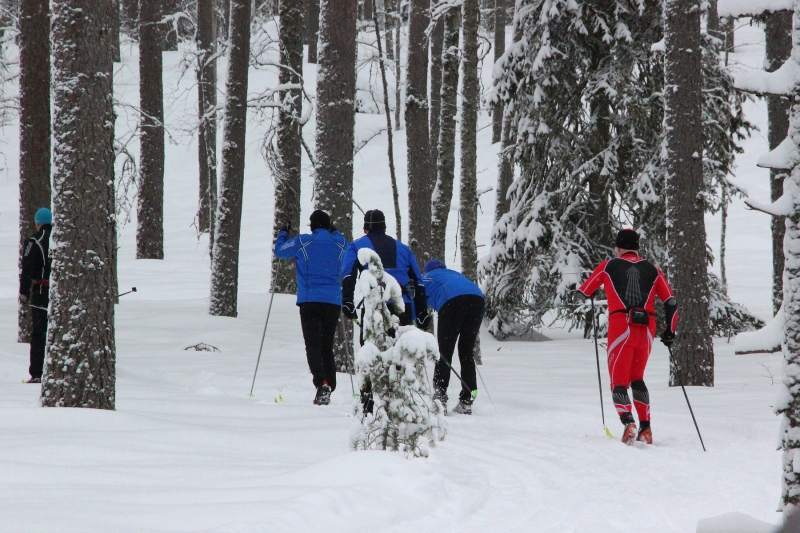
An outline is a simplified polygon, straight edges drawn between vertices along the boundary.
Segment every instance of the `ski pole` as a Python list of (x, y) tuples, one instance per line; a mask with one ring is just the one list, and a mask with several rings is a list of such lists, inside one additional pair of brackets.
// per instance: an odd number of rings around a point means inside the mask
[(496, 406), (493, 401), (487, 387), (486, 386), (481, 374), (478, 368), (478, 366), (476, 363), (476, 370), (483, 386), (488, 398), (493, 406), (493, 407), (496, 413), (497, 411)]
[(262, 353), (265, 337), (273, 303), (276, 283), (278, 271), (280, 270), (280, 261), (276, 267), (272, 282), (271, 294), (269, 306), (263, 331), (256, 365), (249, 395), (250, 397), (254, 397), (253, 390), (256, 377)]
[(602, 390), (602, 386), (599, 356), (599, 351), (597, 333), (596, 311), (593, 296), (591, 298), (592, 316), (594, 339), (595, 348), (596, 354), (597, 370), (600, 398), (601, 412), (602, 420), (606, 435), (611, 438), (613, 437), (605, 422), (604, 413), (604, 408)]
[(679, 383), (681, 387), (689, 409), (702, 447), (704, 452), (706, 451), (700, 431), (692, 408), (690, 403), (684, 386), (682, 380), (680, 373), (680, 369), (677, 364), (674, 358), (671, 350), (671, 346), (667, 346), (671, 361), (676, 370), (676, 374)]
[[(348, 364), (352, 363), (354, 371), (355, 371), (354, 359), (351, 356), (349, 339), (347, 338), (346, 329), (342, 320), (340, 320), (339, 324), (342, 328), (340, 330), (344, 344), (345, 354), (348, 358)], [(356, 396), (354, 388), (353, 376), (348, 372), (350, 378), (351, 384), (351, 389), (353, 397)]]
[[(461, 382), (465, 390), (466, 390), (472, 394), (472, 390), (470, 388), (457, 372), (455, 370), (452, 366), (445, 358), (441, 357), (440, 356), (440, 360), (443, 361), (458, 378)], [(476, 368), (477, 370), (477, 365)]]
[(137, 292), (137, 288), (136, 287), (132, 287), (131, 290), (128, 291), (117, 295), (117, 298), (124, 296), (128, 294)]

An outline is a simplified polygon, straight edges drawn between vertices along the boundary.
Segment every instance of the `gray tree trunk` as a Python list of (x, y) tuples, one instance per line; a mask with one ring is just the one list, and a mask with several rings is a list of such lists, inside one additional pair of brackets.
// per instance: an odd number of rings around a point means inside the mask
[[(495, 64), (505, 52), (505, 29), (506, 23), (505, 0), (494, 0), (494, 59)], [(502, 133), (504, 112), (503, 111), (504, 106), (502, 102), (499, 102), (492, 107), (492, 122), (493, 126), (492, 133), (492, 143), (502, 142)]]
[(213, 231), (217, 204), (217, 101), (217, 74), (215, 54), (217, 50), (216, 43), (216, 17), (215, 0), (197, 0), (197, 29), (196, 40), (198, 52), (196, 72), (198, 91), (198, 138), (199, 184), (198, 229), (201, 233), (208, 232), (210, 237), (209, 249), (213, 251), (214, 233)]
[(515, 140), (515, 133), (512, 118), (512, 110), (509, 108), (504, 108), (504, 115), (502, 125), (501, 148), (498, 163), (498, 178), (496, 190), (495, 218), (494, 220), (496, 224), (503, 215), (509, 212), (510, 206), (510, 200), (508, 197), (508, 191), (514, 179), (514, 152), (513, 148)]
[[(300, 122), (302, 114), (302, 92), (299, 88), (282, 91), (280, 97), (283, 104), (279, 111), (277, 133), (277, 151), (279, 158), (277, 168), (273, 168), (273, 182), (275, 186), (273, 236), (273, 243), (281, 227), (288, 222), (297, 231), (300, 227), (300, 203), (302, 132)], [(280, 6), (280, 26), (279, 33), (280, 63), (285, 66), (279, 71), (279, 83), (283, 85), (290, 84), (299, 85), (303, 82), (302, 77), (304, 21), (303, 3), (295, 0), (282, 0)], [(275, 278), (275, 291), (279, 293), (295, 294), (297, 290), (294, 263), (280, 260), (273, 255), (272, 262), (272, 274)]]
[(161, 42), (162, 30), (160, 0), (140, 0), (139, 11), (139, 32), (140, 44), (139, 48), (140, 98), (141, 119), (140, 134), (140, 167), (137, 212), (137, 259), (163, 259), (163, 191), (164, 169), (164, 127)]
[[(766, 44), (766, 58), (765, 71), (772, 72), (776, 70), (790, 57), (792, 49), (791, 33), (792, 29), (792, 11), (781, 11), (766, 14), (766, 26), (765, 30)], [(773, 267), (772, 288), (773, 314), (777, 313), (781, 306), (783, 298), (783, 272), (785, 262), (783, 244), (786, 227), (784, 217), (771, 217)], [(790, 100), (784, 96), (767, 96), (768, 114), (768, 138), (770, 151), (774, 149), (787, 137), (789, 125)], [(786, 171), (770, 170), (770, 178), (771, 198), (773, 202), (783, 195), (783, 181), (786, 176)]]
[(52, 0), (53, 114), (53, 207), (55, 223), (51, 240), (59, 245), (52, 247), (51, 297), (48, 330), (48, 351), (42, 383), (41, 400), (44, 406), (80, 407), (110, 409), (115, 408), (115, 361), (114, 290), (109, 286), (112, 255), (108, 229), (115, 219), (108, 196), (114, 179), (114, 117), (112, 91), (113, 62), (111, 52), (112, 0)]
[[(677, 338), (672, 350), (685, 385), (714, 386), (714, 356), (709, 311), (709, 291), (705, 258), (706, 240), (703, 205), (698, 201), (703, 185), (701, 102), (702, 98), (700, 0), (667, 0), (665, 7), (665, 84), (666, 170), (667, 236), (668, 274), (678, 301), (681, 317)], [(675, 366), (671, 370), (670, 385), (678, 385)]]
[(478, 200), (477, 193), (477, 123), (480, 100), (480, 93), (478, 73), (478, 28), (480, 12), (478, 0), (464, 0), (462, 7), (462, 47), (461, 70), (462, 97), (461, 120), (461, 159), (460, 208), (460, 236), (461, 272), (472, 281), (477, 281), (477, 259), (476, 236)]
[(248, 74), (250, 49), (250, 29), (251, 7), (250, 0), (231, 0), (228, 57), (228, 74), (226, 90), (225, 120), (223, 130), (222, 170), (219, 199), (217, 210), (212, 266), (210, 304), (210, 315), (237, 317), (239, 251), (245, 160)]
[(406, 76), (405, 118), (407, 133), (409, 228), (408, 244), (419, 261), (423, 263), (429, 257), (431, 232), (431, 197), (434, 183), (433, 174), (430, 164), (430, 146), (428, 116), (428, 50), (425, 32), (429, 23), (429, 0), (410, 0), (408, 5), (409, 17), (408, 58)]
[(216, 19), (219, 21), (216, 26), (216, 30), (217, 38), (224, 41), (227, 41), (229, 37), (229, 30), (231, 18), (231, 0), (217, 0), (217, 7), (216, 5), (217, 14)]
[(131, 39), (135, 41), (138, 40), (138, 28), (139, 6), (139, 0), (121, 0), (122, 6), (122, 20), (121, 24)]
[(313, 64), (317, 64), (318, 50), (319, 23), (320, 5), (320, 0), (307, 0), (307, 10), (306, 31), (308, 48), (307, 53), (307, 62)]
[[(353, 234), (353, 158), (355, 115), (356, 71), (357, 0), (321, 0), (319, 23), (319, 49), (317, 75), (317, 112), (315, 189), (315, 207), (331, 214), (332, 223), (351, 241)], [(352, 373), (349, 355), (352, 351), (352, 323), (346, 320), (344, 328), (337, 328), (334, 351), (338, 370)], [(350, 342), (350, 348), (346, 348), (346, 342)]]
[[(36, 230), (34, 219), (35, 212), (42, 207), (50, 207), (51, 199), (50, 164), (51, 121), (50, 112), (50, 39), (49, 0), (23, 0), (20, 5), (19, 18), (19, 45), (20, 67), (19, 87), (20, 123), (20, 151), (19, 158), (20, 174), (19, 233), (20, 240), (18, 262), (20, 274), (24, 243)], [(20, 304), (18, 308), (18, 342), (28, 343), (30, 339), (31, 325), (30, 307)]]
[[(170, 23), (162, 25), (163, 45), (163, 51), (178, 51), (178, 33), (175, 28), (175, 26), (171, 21)], [(181, 0), (161, 0), (161, 12), (162, 18), (181, 11)]]
[(436, 21), (430, 36), (430, 91), (429, 100), (430, 104), (429, 113), (429, 124), (430, 130), (429, 135), (431, 151), (430, 162), (431, 169), (435, 174), (438, 164), (438, 144), (440, 125), (441, 103), (442, 68), (442, 53), (444, 34), (444, 22), (443, 17)]
[(442, 71), (440, 114), (439, 122), (440, 126), (437, 147), (437, 177), (431, 201), (432, 207), (431, 236), (431, 257), (444, 260), (446, 249), (446, 228), (448, 222), (453, 192), (455, 157), (455, 139), (460, 55), (459, 45), (460, 11), (456, 8), (450, 8), (444, 16)]
[(112, 5), (112, 58), (114, 62), (121, 62), (120, 37), (121, 22), (120, 9), (120, 0), (113, 0)]

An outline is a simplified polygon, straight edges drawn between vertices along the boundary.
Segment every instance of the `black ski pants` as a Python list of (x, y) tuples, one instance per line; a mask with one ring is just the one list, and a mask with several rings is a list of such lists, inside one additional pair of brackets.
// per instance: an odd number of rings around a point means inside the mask
[(336, 370), (333, 350), (335, 333), (341, 311), (341, 306), (325, 303), (313, 302), (299, 304), (302, 329), (306, 348), (306, 354), (309, 367), (313, 377), (313, 383), (316, 388), (322, 386), (323, 382), (327, 381), (332, 390), (336, 390)]
[(31, 305), (32, 325), (30, 343), (30, 359), (29, 374), (34, 378), (41, 378), (43, 373), (43, 368), (44, 364), (48, 322), (47, 309), (50, 299), (46, 296), (31, 294)]
[(473, 352), (483, 318), (485, 303), (482, 297), (475, 295), (462, 295), (448, 300), (441, 308), (438, 315), (438, 330), (437, 334), (441, 360), (436, 364), (433, 381), (435, 389), (446, 393), (450, 380), (451, 375), (450, 368), (457, 342), (460, 364), (460, 374), (463, 381), (459, 398), (461, 402), (472, 404), (472, 391), (477, 390), (476, 375), (476, 370)]

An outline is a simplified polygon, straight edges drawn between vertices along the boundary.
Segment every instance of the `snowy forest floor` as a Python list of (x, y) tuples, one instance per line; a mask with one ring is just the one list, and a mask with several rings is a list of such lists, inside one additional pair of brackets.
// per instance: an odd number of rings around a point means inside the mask
[[(165, 260), (135, 261), (135, 220), (120, 230), (120, 289), (139, 288), (117, 306), (117, 411), (38, 408), (39, 387), (20, 383), (27, 375), (27, 345), (16, 344), (17, 136), (15, 124), (1, 132), (7, 169), (0, 177), (0, 532), (142, 531), (289, 532), (415, 531), (424, 532), (693, 532), (699, 519), (737, 511), (771, 523), (779, 523), (780, 455), (776, 450), (779, 420), (771, 411), (780, 372), (780, 354), (736, 356), (726, 339), (716, 340), (716, 387), (688, 389), (708, 451), (702, 452), (680, 389), (667, 387), (667, 350), (656, 345), (646, 377), (651, 392), (655, 445), (629, 448), (604, 436), (600, 418), (593, 344), (576, 333), (550, 329), (551, 343), (498, 342), (484, 334), (482, 375), (497, 406), (495, 411), (482, 389), (472, 417), (448, 416), (448, 436), (427, 459), (405, 459), (400, 453), (348, 451), (348, 436), (352, 422), (349, 378), (342, 373), (330, 407), (312, 407), (313, 390), (305, 359), (298, 314), (292, 296), (277, 295), (253, 398), (247, 397), (267, 307), (272, 217), (272, 185), (258, 149), (263, 132), (256, 124), (249, 131), (241, 259), (239, 318), (220, 318), (207, 315), (209, 276), (206, 240), (197, 240), (192, 224), (197, 202), (196, 143), (179, 135), (167, 147), (165, 190)], [(769, 221), (765, 215), (746, 211), (738, 198), (730, 210), (728, 245), (728, 273), (731, 296), (765, 319), (771, 314)], [(356, 155), (355, 199), (364, 209), (382, 207), (394, 228), (383, 133)], [(755, 159), (766, 147), (765, 105), (759, 101), (747, 105), (748, 117), (762, 129), (745, 142), (736, 179), (763, 203), (768, 199), (768, 172), (755, 168)], [(195, 108), (192, 74), (178, 80), (179, 53), (165, 53), (165, 93), (175, 98), (168, 110), (168, 123), (185, 127)], [(135, 49), (125, 47), (115, 86), (120, 101), (138, 102)], [(737, 33), (738, 61), (756, 68), (762, 61), (763, 33), (746, 26)], [(497, 147), (490, 144), (490, 128), (479, 131), (479, 188), (495, 185)], [(493, 213), (494, 192), (482, 196), (478, 243), (487, 245)], [(385, 125), (381, 114), (358, 114), (357, 134), (362, 140)], [(617, 439), (621, 435), (603, 371), (606, 420)], [(457, 187), (448, 232), (448, 262), (454, 264), (457, 204)], [(253, 71), (251, 92), (275, 83), (275, 75)], [(405, 134), (397, 135), (398, 176), (405, 176)], [(312, 212), (311, 183), (303, 175), (303, 218)], [(718, 250), (719, 218), (708, 216), (709, 243)], [(219, 347), (219, 353), (183, 349), (200, 341)], [(122, 135), (136, 118), (121, 113), (117, 129)], [(313, 89), (313, 68), (306, 67), (307, 84)], [(313, 117), (305, 136), (313, 142)], [(490, 76), (488, 63), (482, 71), (485, 85)], [(449, 396), (458, 395), (455, 378)]]

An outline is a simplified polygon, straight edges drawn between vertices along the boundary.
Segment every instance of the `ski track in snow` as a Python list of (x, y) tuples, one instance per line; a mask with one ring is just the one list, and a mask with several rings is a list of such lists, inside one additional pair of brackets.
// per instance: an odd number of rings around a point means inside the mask
[[(780, 354), (733, 356), (733, 343), (716, 340), (716, 387), (688, 389), (708, 451), (703, 454), (681, 391), (667, 386), (667, 350), (656, 345), (646, 377), (651, 392), (655, 446), (623, 447), (604, 369), (603, 390), (606, 420), (616, 439), (605, 438), (601, 425), (593, 344), (573, 332), (547, 331), (553, 343), (498, 342), (483, 334), (484, 365), (480, 369), (496, 405), (494, 409), (482, 387), (473, 417), (448, 416), (448, 436), (425, 461), (387, 452), (352, 452), (347, 448), (351, 419), (350, 379), (342, 373), (330, 407), (312, 407), (313, 392), (293, 296), (276, 295), (253, 399), (248, 395), (268, 301), (273, 188), (257, 147), (263, 127), (249, 126), (240, 275), (240, 311), (237, 319), (207, 315), (209, 275), (205, 238), (197, 241), (191, 223), (196, 207), (196, 144), (167, 144), (165, 191), (165, 261), (135, 261), (135, 221), (120, 230), (120, 289), (139, 288), (117, 306), (117, 412), (38, 408), (38, 387), (19, 383), (27, 374), (27, 345), (16, 344), (17, 134), (14, 126), (2, 132), (8, 169), (0, 177), (0, 414), (0, 532), (160, 531), (239, 533), (328, 531), (423, 532), (694, 532), (698, 520), (736, 510), (775, 524), (780, 484), (780, 455), (776, 450), (779, 419), (771, 413), (780, 370)], [(728, 271), (731, 296), (764, 318), (771, 314), (769, 220), (762, 214), (746, 211), (738, 198), (729, 212)], [(386, 161), (386, 135), (373, 139), (355, 158), (355, 198), (364, 209), (380, 207), (393, 219)], [(754, 167), (757, 157), (766, 151), (765, 105), (760, 100), (747, 105), (748, 116), (762, 128), (744, 143), (736, 179), (756, 200), (768, 199), (768, 171)], [(760, 66), (764, 35), (756, 28), (744, 27), (736, 34), (741, 53), (733, 56), (744, 65)], [(495, 185), (496, 158), (489, 127), (479, 131), (479, 188)], [(136, 57), (125, 46), (116, 97), (136, 103)], [(482, 195), (478, 243), (487, 244), (493, 215), (494, 193)], [(187, 90), (189, 101), (167, 105), (167, 121), (178, 125), (194, 112), (195, 91)], [(165, 94), (177, 93), (179, 54), (165, 53)], [(405, 205), (405, 132), (394, 137), (401, 201)], [(385, 125), (383, 115), (358, 115), (357, 134), (360, 139)], [(449, 265), (454, 263), (458, 194), (456, 186), (447, 238)], [(708, 216), (708, 238), (716, 254), (719, 247), (719, 216)], [(253, 71), (250, 90), (276, 83), (273, 75)], [(312, 211), (310, 180), (303, 180), (303, 218)], [(220, 353), (183, 350), (200, 341), (219, 347)], [(314, 71), (306, 66), (306, 83), (313, 91)], [(489, 83), (491, 64), (483, 65), (483, 84)], [(456, 398), (459, 380), (453, 379), (449, 397)], [(122, 113), (116, 127), (124, 132), (126, 117)]]

